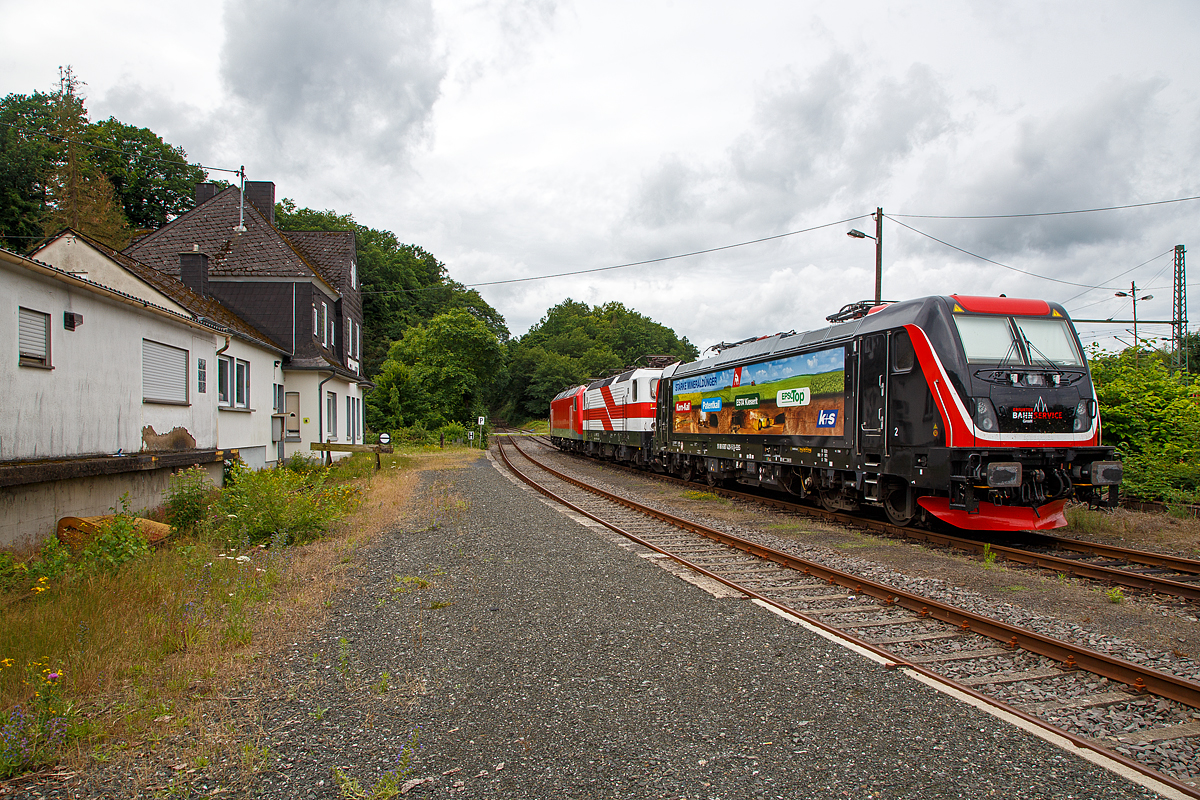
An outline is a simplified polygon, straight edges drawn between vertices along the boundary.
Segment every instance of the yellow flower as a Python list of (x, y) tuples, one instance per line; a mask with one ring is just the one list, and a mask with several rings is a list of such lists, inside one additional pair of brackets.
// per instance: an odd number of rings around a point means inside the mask
[(14, 662), (12, 658), (6, 658), (1, 660), (0, 659), (0, 664), (7, 668), (13, 666)]

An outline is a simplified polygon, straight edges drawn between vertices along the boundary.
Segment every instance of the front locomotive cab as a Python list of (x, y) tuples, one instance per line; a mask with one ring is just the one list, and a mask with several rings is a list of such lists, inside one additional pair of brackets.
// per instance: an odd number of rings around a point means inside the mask
[(1100, 424), (1095, 391), (1076, 331), (1061, 306), (1033, 299), (954, 296), (945, 298), (955, 345), (938, 354), (954, 390), (950, 438), (951, 481), (947, 509), (959, 527), (984, 527), (964, 517), (998, 515), (1024, 519), (1037, 529), (1065, 525), (1061, 508), (1067, 499), (1114, 503), (1122, 469), (1111, 449), (1100, 446)]

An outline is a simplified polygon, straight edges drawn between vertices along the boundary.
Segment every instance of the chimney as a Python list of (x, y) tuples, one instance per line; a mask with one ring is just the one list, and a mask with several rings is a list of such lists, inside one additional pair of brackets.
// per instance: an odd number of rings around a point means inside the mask
[(267, 220), (273, 225), (275, 224), (275, 184), (270, 181), (245, 181), (245, 199), (261, 212)]
[(193, 251), (179, 253), (180, 265), (180, 278), (184, 285), (200, 296), (208, 297), (208, 257), (206, 253), (200, 252), (197, 245), (193, 245)]
[(195, 192), (196, 205), (198, 206), (211, 199), (219, 193), (219, 188), (216, 184), (210, 183), (201, 183), (196, 185)]

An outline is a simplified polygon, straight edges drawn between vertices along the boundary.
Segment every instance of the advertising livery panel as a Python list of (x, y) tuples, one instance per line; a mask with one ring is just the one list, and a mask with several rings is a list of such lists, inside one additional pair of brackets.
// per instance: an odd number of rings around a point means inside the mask
[(677, 379), (672, 382), (673, 430), (679, 433), (712, 433), (754, 435), (840, 436), (844, 434), (845, 348), (839, 347)]

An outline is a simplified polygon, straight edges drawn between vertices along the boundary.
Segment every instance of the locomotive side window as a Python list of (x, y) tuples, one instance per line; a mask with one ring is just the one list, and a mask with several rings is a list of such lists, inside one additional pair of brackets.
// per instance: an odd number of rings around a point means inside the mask
[(968, 363), (986, 362), (991, 363), (1011, 361), (1022, 364), (1022, 356), (1007, 317), (975, 316), (965, 316), (955, 315), (954, 320), (956, 324)]
[(1026, 345), (1030, 362), (1034, 364), (1043, 364), (1047, 362), (1059, 367), (1083, 367), (1083, 362), (1065, 321), (1053, 319), (1040, 319), (1018, 318), (1015, 323)]
[(910, 372), (913, 368), (915, 361), (915, 353), (908, 333), (904, 330), (898, 330), (892, 335), (892, 372), (897, 374)]
[(659, 381), (659, 379), (652, 379), (650, 383), (650, 397), (652, 401), (657, 399), (657, 392)]

